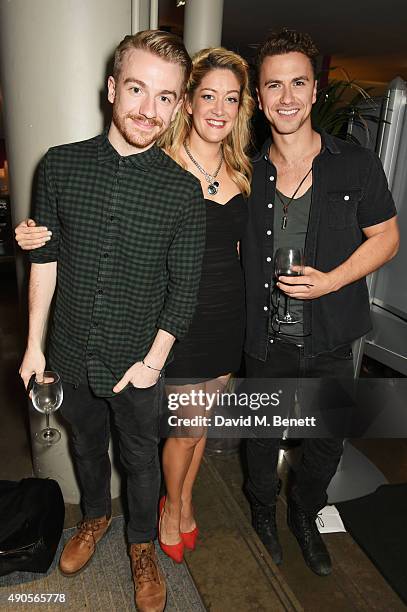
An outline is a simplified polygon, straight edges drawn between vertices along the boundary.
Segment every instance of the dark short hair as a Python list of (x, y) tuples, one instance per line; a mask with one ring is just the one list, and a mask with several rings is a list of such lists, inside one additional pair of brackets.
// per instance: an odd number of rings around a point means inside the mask
[(314, 76), (316, 75), (316, 58), (319, 54), (319, 50), (309, 34), (284, 28), (280, 31), (272, 33), (270, 37), (262, 44), (258, 50), (256, 58), (256, 63), (257, 77), (259, 77), (261, 67), (266, 57), (286, 54), (292, 52), (298, 52), (306, 55), (309, 59), (313, 68)]
[(117, 79), (120, 73), (123, 57), (128, 50), (137, 49), (150, 52), (155, 55), (171, 63), (179, 64), (182, 68), (184, 73), (183, 86), (183, 91), (188, 81), (192, 66), (192, 62), (181, 39), (177, 36), (169, 32), (157, 30), (145, 30), (133, 35), (127, 35), (120, 43), (115, 51), (113, 73), (114, 78)]

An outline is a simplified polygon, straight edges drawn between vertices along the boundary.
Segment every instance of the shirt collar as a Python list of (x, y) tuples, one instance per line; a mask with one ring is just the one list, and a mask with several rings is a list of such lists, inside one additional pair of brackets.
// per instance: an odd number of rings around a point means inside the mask
[(341, 152), (336, 142), (335, 138), (328, 133), (323, 130), (316, 130), (320, 133), (321, 137), (321, 154), (325, 149), (327, 150), (332, 154), (338, 154)]
[[(321, 154), (326, 150), (333, 154), (339, 154), (340, 150), (334, 138), (329, 134), (323, 130), (315, 130), (320, 133), (321, 139)], [(251, 162), (255, 163), (262, 160), (269, 161), (268, 152), (272, 141), (272, 137), (267, 138), (259, 152), (254, 155)]]
[(269, 159), (268, 154), (269, 148), (272, 141), (271, 137), (268, 137), (262, 146), (262, 147), (253, 157), (251, 162), (255, 163), (263, 159), (268, 160)]
[(101, 163), (106, 163), (113, 160), (118, 161), (121, 159), (126, 161), (126, 163), (145, 171), (151, 170), (158, 165), (167, 165), (168, 156), (155, 144), (145, 151), (135, 154), (127, 156), (121, 156), (112, 145), (108, 138), (108, 129), (107, 127), (98, 138), (97, 147), (97, 151), (98, 161)]

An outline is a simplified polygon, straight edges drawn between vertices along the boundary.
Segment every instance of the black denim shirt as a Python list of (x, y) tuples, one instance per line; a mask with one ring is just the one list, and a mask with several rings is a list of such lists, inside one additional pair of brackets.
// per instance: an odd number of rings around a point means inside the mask
[[(384, 222), (397, 214), (380, 160), (374, 152), (323, 133), (321, 153), (313, 161), (312, 201), (305, 245), (305, 264), (326, 273), (340, 265), (361, 245), (364, 239), (362, 229)], [(276, 168), (268, 158), (268, 151), (271, 140), (267, 140), (253, 162), (252, 190), (248, 205), (249, 219), (246, 235), (242, 243), (242, 258), (245, 274), (247, 311), (247, 322), (245, 351), (254, 358), (266, 360), (267, 351), (271, 277), (273, 269), (273, 232), (275, 189), (277, 178)], [(304, 300), (304, 352), (306, 356), (316, 356), (348, 344), (367, 333), (371, 328), (370, 312), (367, 286), (364, 278), (327, 295), (311, 300)]]

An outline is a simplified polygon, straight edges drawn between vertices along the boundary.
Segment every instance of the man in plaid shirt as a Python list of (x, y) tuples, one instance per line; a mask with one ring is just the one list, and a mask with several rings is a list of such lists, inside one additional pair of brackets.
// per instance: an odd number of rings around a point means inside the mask
[(205, 238), (205, 210), (200, 182), (169, 158), (155, 143), (168, 126), (180, 106), (191, 63), (182, 42), (167, 32), (148, 31), (125, 37), (116, 50), (113, 75), (108, 79), (108, 99), (113, 105), (113, 119), (108, 131), (92, 139), (51, 148), (41, 161), (35, 215), (36, 224), (46, 226), (52, 234), (45, 247), (31, 253), (28, 342), (20, 372), (26, 387), (33, 373), (41, 382), (46, 363), (41, 344), (51, 301), (55, 292), (55, 306), (51, 326), (48, 361), (50, 367), (58, 371), (65, 387), (62, 414), (71, 425), (74, 458), (81, 489), (84, 518), (75, 535), (67, 543), (60, 559), (60, 570), (71, 576), (84, 567), (111, 523), (109, 440), (109, 407), (120, 436), (121, 461), (127, 473), (129, 520), (127, 529), (135, 586), (136, 607), (140, 610), (163, 610), (167, 593), (163, 577), (158, 568), (154, 545), (160, 479), (157, 447), (163, 384), (160, 373), (168, 360), (173, 342), (186, 332), (195, 307)]

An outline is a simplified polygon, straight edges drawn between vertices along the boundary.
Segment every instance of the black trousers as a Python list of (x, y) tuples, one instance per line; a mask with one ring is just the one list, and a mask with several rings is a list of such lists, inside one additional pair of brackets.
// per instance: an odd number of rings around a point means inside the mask
[[(311, 358), (304, 357), (304, 349), (288, 342), (275, 340), (268, 347), (267, 360), (263, 362), (246, 355), (246, 377), (254, 378), (353, 378), (353, 364), (351, 346), (345, 347), (333, 352)], [(343, 450), (343, 439), (334, 438), (326, 439), (303, 439), (303, 451), (301, 464), (295, 476), (295, 480), (289, 496), (307, 512), (314, 515), (326, 505), (327, 497), (326, 490), (337, 468)], [(277, 469), (280, 442), (279, 438), (249, 438), (247, 442), (247, 454), (248, 474), (246, 489), (250, 500), (267, 506), (276, 504), (278, 482)]]
[(158, 454), (160, 409), (164, 387), (163, 378), (156, 385), (146, 389), (130, 388), (113, 397), (105, 398), (96, 397), (88, 385), (84, 384), (75, 389), (72, 385), (64, 384), (64, 400), (60, 411), (72, 428), (72, 451), (82, 497), (82, 507), (86, 518), (94, 518), (111, 514), (110, 482), (111, 468), (108, 452), (110, 435), (110, 407), (119, 437), (120, 457), (122, 465), (127, 475), (127, 492), (129, 508), (129, 520), (127, 531), (129, 543), (143, 543), (154, 539), (156, 535), (156, 516), (160, 484), (160, 474)]

